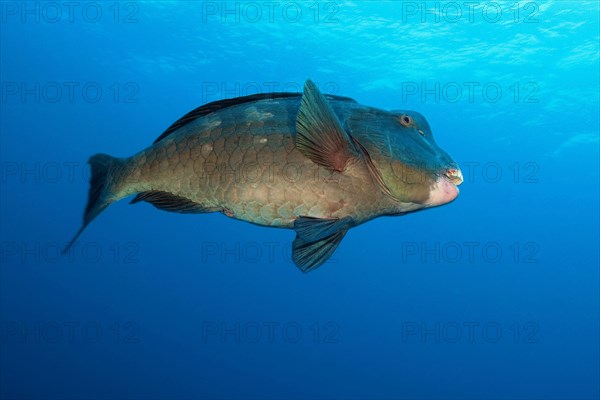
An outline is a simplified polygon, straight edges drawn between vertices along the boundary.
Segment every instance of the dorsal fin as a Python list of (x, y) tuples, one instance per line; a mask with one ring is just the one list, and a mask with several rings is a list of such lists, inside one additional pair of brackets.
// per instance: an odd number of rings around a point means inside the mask
[[(301, 97), (303, 93), (281, 92), (275, 92), (271, 93), (262, 93), (211, 102), (197, 108), (189, 112), (177, 120), (162, 133), (153, 143), (157, 143), (178, 129), (184, 126), (198, 118), (202, 117), (222, 109), (241, 104), (246, 103), (263, 100), (270, 100), (284, 98)], [(329, 99), (344, 101), (357, 102), (351, 98), (333, 95), (324, 95)]]

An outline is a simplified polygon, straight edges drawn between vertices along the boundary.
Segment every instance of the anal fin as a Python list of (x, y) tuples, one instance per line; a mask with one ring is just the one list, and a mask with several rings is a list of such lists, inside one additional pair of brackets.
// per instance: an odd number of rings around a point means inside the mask
[(299, 217), (294, 224), (294, 228), (297, 234), (292, 246), (292, 259), (299, 269), (303, 272), (309, 272), (317, 268), (327, 261), (335, 251), (349, 229), (354, 225), (353, 221), (349, 216), (341, 219), (324, 219), (308, 217)]
[(217, 211), (219, 208), (214, 208), (206, 207), (187, 198), (162, 191), (151, 190), (137, 194), (135, 198), (129, 204), (134, 204), (143, 201), (150, 203), (157, 208), (165, 211), (181, 213), (203, 213)]

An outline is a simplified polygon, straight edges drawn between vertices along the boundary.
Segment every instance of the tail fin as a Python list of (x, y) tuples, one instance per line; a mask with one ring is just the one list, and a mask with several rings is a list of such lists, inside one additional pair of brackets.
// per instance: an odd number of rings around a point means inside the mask
[(83, 223), (81, 227), (63, 251), (63, 254), (67, 253), (72, 246), (90, 222), (114, 201), (118, 199), (111, 191), (111, 183), (112, 173), (119, 168), (122, 160), (105, 154), (96, 154), (90, 158), (88, 162), (91, 167), (91, 175), (90, 186), (87, 205), (84, 212)]

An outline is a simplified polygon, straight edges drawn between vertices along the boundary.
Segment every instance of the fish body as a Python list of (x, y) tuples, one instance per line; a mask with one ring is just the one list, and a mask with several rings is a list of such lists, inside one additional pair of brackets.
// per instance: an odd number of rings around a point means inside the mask
[(456, 185), (463, 181), (458, 165), (435, 142), (425, 118), (418, 113), (405, 111), (391, 112), (362, 105), (349, 98), (322, 95), (311, 81), (307, 81), (303, 94), (279, 93), (256, 95), (210, 103), (185, 115), (162, 134), (153, 145), (128, 158), (115, 158), (101, 153), (90, 158), (92, 173), (89, 198), (83, 224), (74, 241), (93, 218), (113, 202), (135, 194), (132, 203), (146, 201), (163, 210), (184, 213), (221, 212), (230, 217), (260, 225), (295, 229), (297, 235), (293, 245), (293, 261), (304, 272), (315, 269), (328, 259), (349, 229), (381, 215), (397, 215), (450, 202), (459, 194)]

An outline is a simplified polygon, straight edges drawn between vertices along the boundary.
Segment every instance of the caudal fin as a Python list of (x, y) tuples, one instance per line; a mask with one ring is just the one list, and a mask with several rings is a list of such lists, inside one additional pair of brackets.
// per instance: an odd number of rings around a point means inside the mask
[(91, 221), (113, 202), (118, 199), (111, 190), (111, 185), (113, 182), (113, 173), (120, 168), (121, 163), (120, 159), (104, 154), (96, 154), (90, 158), (88, 162), (91, 167), (91, 175), (90, 186), (87, 205), (84, 212), (83, 223), (81, 227), (63, 251), (63, 254), (68, 252), (71, 247)]

